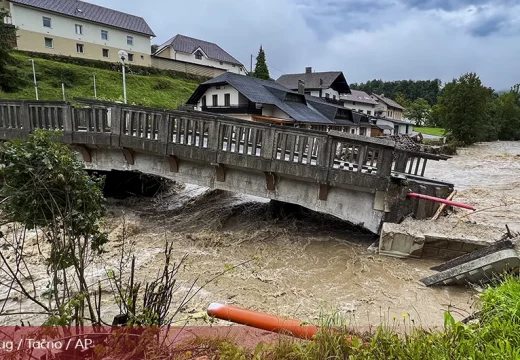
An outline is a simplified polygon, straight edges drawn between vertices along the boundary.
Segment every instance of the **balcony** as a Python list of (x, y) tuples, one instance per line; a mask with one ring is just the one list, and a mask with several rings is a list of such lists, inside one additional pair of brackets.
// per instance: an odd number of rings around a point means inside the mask
[(245, 114), (258, 115), (262, 115), (262, 108), (258, 108), (254, 105), (250, 104), (245, 104), (243, 105), (217, 106), (202, 106), (202, 111), (207, 112), (222, 114)]
[(322, 99), (332, 104), (339, 105), (343, 106), (345, 101), (345, 100), (336, 99), (324, 97)]

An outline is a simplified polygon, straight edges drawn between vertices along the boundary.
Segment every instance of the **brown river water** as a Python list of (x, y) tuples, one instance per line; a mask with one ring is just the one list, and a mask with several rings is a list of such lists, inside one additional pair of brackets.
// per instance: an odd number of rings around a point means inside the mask
[[(305, 321), (317, 322), (321, 314), (337, 314), (354, 326), (411, 323), (425, 327), (442, 326), (444, 311), (451, 309), (457, 319), (465, 318), (475, 307), (478, 291), (468, 287), (449, 287), (427, 288), (418, 281), (433, 272), (428, 269), (440, 262), (433, 260), (389, 258), (372, 253), (366, 250), (377, 238), (319, 214), (307, 213), (300, 216), (273, 217), (269, 203), (262, 199), (205, 189), (189, 185), (180, 185), (156, 199), (111, 200), (107, 225), (112, 240), (103, 262), (92, 267), (91, 281), (102, 278), (107, 268), (117, 263), (121, 246), (118, 236), (122, 231), (122, 218), (126, 221), (128, 240), (136, 251), (137, 276), (141, 281), (151, 280), (161, 268), (165, 241), (173, 242), (176, 259), (188, 254), (188, 259), (179, 275), (178, 297), (183, 296), (197, 277), (199, 286), (231, 266), (253, 259), (204, 286), (183, 311), (182, 318), (203, 313), (211, 302), (219, 302), (296, 318)], [(470, 203), (481, 209), (492, 208), (468, 216), (468, 211), (459, 209), (441, 222), (461, 219), (502, 227), (506, 224), (520, 232), (520, 142), (494, 142), (459, 150), (459, 154), (446, 162), (430, 163), (427, 176), (454, 183), (459, 191), (456, 200)], [(41, 259), (35, 248), (27, 257), (35, 272), (35, 283), (43, 285), (47, 281)], [(104, 296), (106, 320), (110, 321), (117, 311), (109, 292)], [(0, 317), (2, 324), (17, 324), (22, 316)], [(10, 309), (30, 308), (27, 303), (8, 302)], [(40, 320), (37, 316), (25, 317), (35, 324)], [(0, 299), (6, 292), (0, 288)]]

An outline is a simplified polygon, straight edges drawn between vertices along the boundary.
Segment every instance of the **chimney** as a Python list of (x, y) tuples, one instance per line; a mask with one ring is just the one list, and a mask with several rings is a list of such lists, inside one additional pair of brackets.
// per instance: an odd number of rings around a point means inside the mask
[(305, 73), (308, 74), (312, 73), (312, 67), (306, 67), (306, 69)]
[(300, 80), (298, 80), (298, 93), (302, 95), (306, 94), (305, 93), (305, 85), (304, 81)]

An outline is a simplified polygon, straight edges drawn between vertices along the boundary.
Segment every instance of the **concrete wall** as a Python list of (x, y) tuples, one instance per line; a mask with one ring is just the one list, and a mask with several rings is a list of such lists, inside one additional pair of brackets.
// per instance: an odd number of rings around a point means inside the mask
[(185, 53), (177, 51), (170, 47), (167, 47), (162, 51), (156, 54), (156, 56), (195, 64), (204, 66), (220, 68), (225, 70), (231, 72), (239, 74), (245, 74), (245, 70), (242, 65), (232, 64), (227, 62), (215, 60), (209, 58), (203, 53), (202, 59), (197, 59), (194, 54)]
[[(109, 61), (119, 61), (116, 53), (120, 50), (124, 50), (133, 55), (135, 65), (151, 66), (151, 41), (149, 36), (135, 33), (104, 25), (40, 10), (11, 4), (11, 16), (14, 25), (18, 27), (18, 49), (22, 50), (31, 51)], [(45, 38), (52, 38), (54, 43), (53, 49), (45, 46)], [(43, 16), (51, 19), (51, 28), (43, 26)], [(100, 35), (102, 30), (108, 31), (108, 40), (103, 40)], [(77, 44), (84, 44), (84, 53), (77, 53)], [(82, 25), (82, 34), (76, 34), (76, 24)], [(127, 36), (133, 36), (133, 45), (127, 45)], [(103, 57), (103, 49), (109, 49), (109, 58)]]
[(151, 56), (151, 66), (157, 68), (167, 70), (171, 70), (185, 73), (207, 77), (212, 78), (216, 77), (226, 72), (226, 70), (194, 64), (159, 57), (155, 56)]
[(202, 186), (292, 203), (317, 211), (329, 214), (350, 222), (361, 225), (372, 231), (377, 232), (384, 215), (383, 211), (375, 210), (376, 199), (382, 195), (374, 191), (368, 192), (338, 187), (329, 187), (328, 201), (320, 201), (318, 194), (319, 188), (318, 183), (286, 177), (279, 177), (276, 182), (276, 191), (268, 191), (266, 187), (266, 179), (264, 173), (238, 168), (227, 168), (225, 182), (216, 181), (215, 170), (210, 164), (203, 164), (192, 162), (188, 159), (181, 159), (178, 173), (171, 172), (167, 158), (143, 153), (135, 153), (135, 165), (128, 165), (121, 150), (91, 149), (92, 162), (85, 164), (87, 169), (103, 171), (117, 170), (130, 171), (137, 171), (160, 176), (177, 181)]

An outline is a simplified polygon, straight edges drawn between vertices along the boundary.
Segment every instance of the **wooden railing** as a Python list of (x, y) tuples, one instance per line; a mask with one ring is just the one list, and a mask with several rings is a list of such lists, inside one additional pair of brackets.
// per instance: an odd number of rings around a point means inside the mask
[[(217, 162), (229, 162), (243, 166), (252, 166), (264, 171), (292, 171), (303, 176), (313, 177), (319, 181), (348, 181), (342, 174), (353, 173), (370, 177), (389, 178), (392, 172), (424, 177), (427, 160), (446, 159), (432, 154), (411, 152), (395, 148), (395, 144), (391, 141), (350, 134), (338, 131), (323, 132), (248, 121), (193, 111), (170, 111), (111, 103), (88, 101), (79, 101), (81, 108), (64, 102), (0, 101), (0, 138), (5, 139), (28, 136), (34, 129), (55, 129), (63, 131), (65, 142), (75, 144), (125, 147), (200, 160), (207, 160), (210, 152), (217, 153)], [(255, 163), (247, 159), (270, 160), (270, 167), (262, 163)]]

